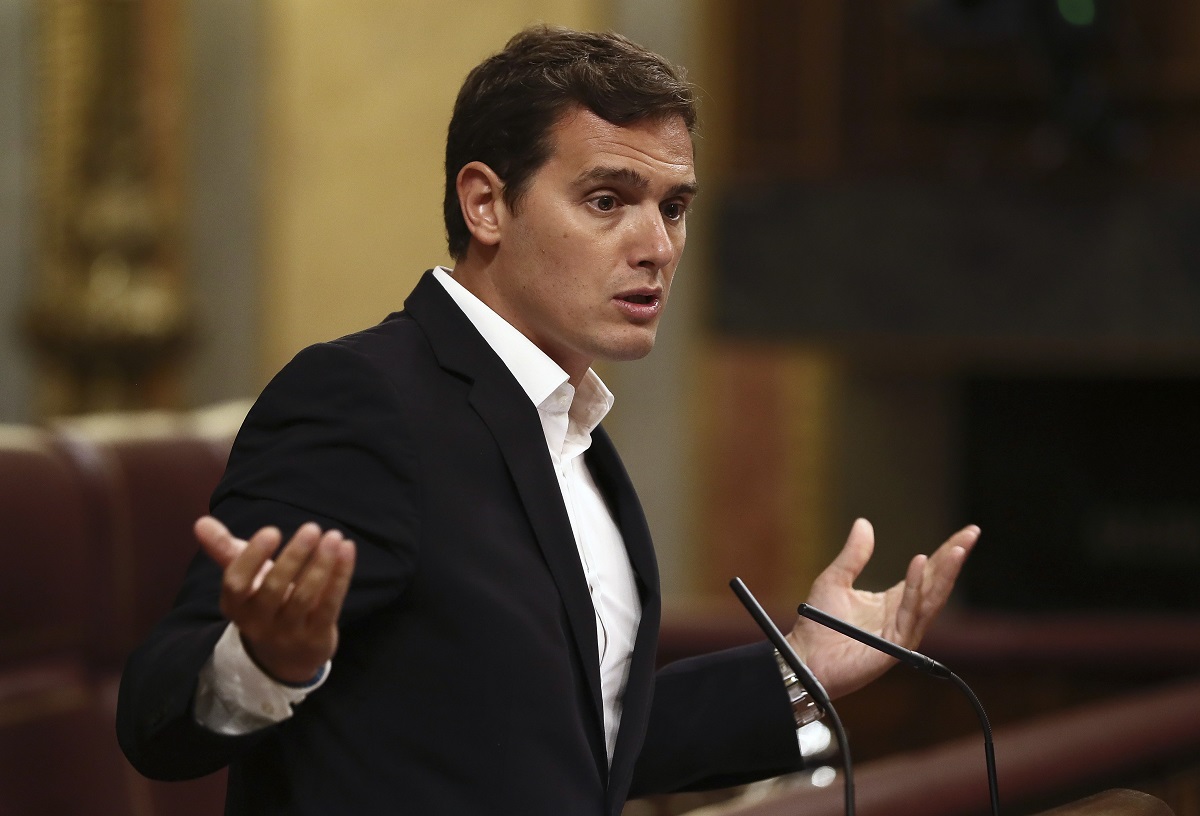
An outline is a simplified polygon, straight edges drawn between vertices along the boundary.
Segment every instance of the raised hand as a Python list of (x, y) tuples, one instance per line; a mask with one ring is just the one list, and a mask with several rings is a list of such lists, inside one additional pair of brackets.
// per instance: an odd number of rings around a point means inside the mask
[(299, 684), (310, 682), (336, 650), (338, 640), (337, 619), (350, 584), (355, 558), (355, 545), (336, 530), (323, 531), (314, 523), (303, 524), (275, 559), (271, 559), (283, 537), (275, 527), (262, 527), (247, 541), (235, 538), (221, 522), (208, 515), (196, 521), (193, 531), (203, 548), (223, 570), (220, 608), (223, 615), (238, 626), (245, 647), (255, 662), (274, 678), (284, 683)]
[[(954, 534), (930, 556), (917, 555), (910, 563), (904, 580), (883, 592), (867, 592), (854, 589), (853, 584), (869, 560), (874, 549), (874, 532), (868, 521), (859, 518), (854, 524), (842, 551), (814, 582), (807, 602), (812, 606), (907, 648), (916, 648), (931, 623), (944, 606), (967, 556), (979, 537), (979, 528), (971, 525)], [(895, 661), (879, 652), (806, 619), (799, 618), (787, 638), (834, 699), (860, 688), (886, 671)]]

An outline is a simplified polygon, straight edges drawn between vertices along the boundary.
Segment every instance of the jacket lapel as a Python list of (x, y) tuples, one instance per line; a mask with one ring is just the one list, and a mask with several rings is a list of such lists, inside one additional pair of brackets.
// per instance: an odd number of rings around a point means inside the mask
[(607, 500), (621, 533), (638, 582), (642, 605), (642, 614), (635, 642), (623, 704), (623, 713), (611, 768), (609, 790), (609, 808), (612, 813), (619, 813), (632, 779), (634, 767), (644, 738), (651, 704), (661, 609), (659, 578), (649, 528), (632, 483), (607, 433), (598, 427), (593, 433), (593, 443), (587, 455), (593, 477)]
[(629, 557), (643, 593), (650, 592), (657, 595), (659, 588), (659, 577), (648, 524), (633, 486), (610, 438), (603, 427), (599, 427), (592, 433), (592, 445), (586, 456), (593, 477), (607, 500), (623, 537)]
[(560, 594), (591, 698), (596, 727), (591, 735), (592, 748), (602, 768), (607, 769), (607, 755), (603, 734), (603, 715), (595, 615), (570, 523), (549, 455), (540, 421), (524, 390), (431, 273), (425, 274), (404, 305), (425, 333), (441, 366), (472, 381), (469, 403), (491, 431), (510, 472), (541, 551)]

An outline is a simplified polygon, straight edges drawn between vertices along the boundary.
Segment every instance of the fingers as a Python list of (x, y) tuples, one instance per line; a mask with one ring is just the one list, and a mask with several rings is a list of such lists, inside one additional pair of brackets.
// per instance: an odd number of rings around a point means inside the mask
[[(330, 625), (335, 622), (349, 585), (353, 564), (353, 544), (345, 540), (339, 531), (332, 530), (325, 533), (314, 545), (311, 555), (302, 572), (290, 585), (291, 592), (283, 598), (279, 614), (282, 623), (297, 626), (305, 625), (318, 627)], [(349, 552), (349, 558), (345, 556), (344, 550)]]
[(925, 570), (924, 579), (926, 586), (926, 594), (937, 600), (937, 609), (944, 605), (970, 552), (980, 536), (980, 529), (974, 525), (969, 525), (951, 536), (929, 559)]
[(334, 560), (325, 590), (310, 616), (311, 626), (330, 626), (336, 622), (352, 579), (356, 556), (356, 549), (352, 541), (340, 539), (333, 554)]
[(278, 547), (282, 537), (280, 531), (273, 527), (264, 527), (255, 533), (244, 545), (240, 553), (227, 564), (224, 571), (222, 601), (240, 604), (257, 592), (265, 574), (271, 567), (270, 557)]
[(919, 614), (922, 604), (922, 593), (928, 559), (926, 555), (917, 555), (910, 561), (902, 587), (901, 600), (897, 609), (895, 621), (895, 637), (900, 641), (918, 640)]
[(292, 537), (288, 544), (280, 553), (274, 564), (262, 579), (261, 586), (254, 593), (256, 603), (271, 608), (277, 608), (285, 602), (293, 591), (292, 586), (308, 563), (321, 538), (321, 531), (317, 524), (309, 522), (300, 526)]
[[(335, 622), (351, 581), (355, 557), (355, 546), (334, 529), (323, 533), (315, 523), (306, 523), (300, 527), (274, 561), (270, 557), (278, 548), (281, 536), (275, 527), (262, 528), (247, 542), (242, 542), (242, 551), (225, 567), (221, 603), (222, 612), (245, 632), (257, 632), (277, 624), (284, 629), (313, 624), (307, 619), (316, 612), (317, 625), (328, 625)], [(219, 535), (215, 528), (206, 524), (206, 534)]]
[[(935, 551), (932, 558), (949, 556), (956, 559), (964, 557), (972, 550), (980, 535), (980, 528), (975, 525), (968, 525), (955, 533)], [(962, 552), (955, 556), (956, 551)]]
[(930, 556), (918, 555), (910, 562), (903, 585), (901, 599), (897, 609), (895, 624), (900, 640), (914, 645), (918, 643), (936, 616), (946, 604), (968, 555), (981, 534), (978, 527), (971, 525), (955, 533)]

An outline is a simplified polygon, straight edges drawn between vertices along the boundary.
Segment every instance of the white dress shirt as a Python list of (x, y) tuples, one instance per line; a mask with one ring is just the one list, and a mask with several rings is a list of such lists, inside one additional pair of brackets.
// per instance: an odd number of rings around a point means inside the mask
[[(512, 373), (537, 410), (570, 522), (595, 613), (607, 753), (611, 761), (621, 717), (622, 700), (641, 612), (636, 580), (620, 533), (605, 501), (582, 457), (591, 444), (591, 434), (611, 408), (614, 397), (591, 369), (576, 388), (570, 384), (567, 373), (527, 338), (457, 282), (446, 269), (439, 267), (433, 274)], [(219, 733), (242, 734), (288, 718), (296, 706), (329, 675), (329, 663), (315, 683), (303, 689), (282, 685), (263, 673), (246, 655), (235, 625), (229, 625), (200, 676), (194, 713), (199, 723)]]

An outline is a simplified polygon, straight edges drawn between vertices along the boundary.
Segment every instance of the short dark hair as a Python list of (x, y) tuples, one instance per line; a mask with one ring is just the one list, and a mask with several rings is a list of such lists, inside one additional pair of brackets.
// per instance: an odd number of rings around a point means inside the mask
[(457, 260), (464, 256), (471, 238), (457, 199), (456, 178), (462, 167), (475, 160), (487, 164), (504, 181), (503, 199), (510, 208), (516, 208), (530, 178), (549, 158), (552, 148), (550, 130), (571, 107), (580, 105), (613, 124), (622, 125), (651, 118), (681, 117), (690, 133), (696, 130), (695, 96), (683, 70), (618, 34), (584, 32), (538, 25), (524, 30), (509, 40), (503, 50), (485, 60), (470, 72), (458, 94), (448, 131), (446, 150), (444, 215), (450, 254)]

